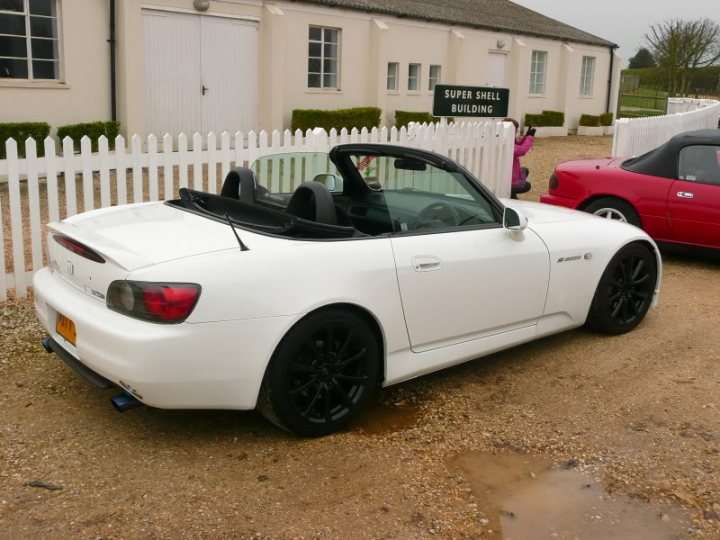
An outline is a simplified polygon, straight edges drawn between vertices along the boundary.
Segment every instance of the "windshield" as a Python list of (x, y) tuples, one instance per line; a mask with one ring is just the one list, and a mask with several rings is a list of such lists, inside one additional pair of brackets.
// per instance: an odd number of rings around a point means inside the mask
[(281, 201), (286, 201), (298, 186), (308, 181), (316, 181), (322, 183), (332, 192), (342, 192), (342, 181), (339, 173), (326, 152), (298, 152), (294, 153), (274, 154), (260, 157), (250, 166), (255, 176), (256, 185), (260, 187), (262, 191), (267, 190), (264, 196)]

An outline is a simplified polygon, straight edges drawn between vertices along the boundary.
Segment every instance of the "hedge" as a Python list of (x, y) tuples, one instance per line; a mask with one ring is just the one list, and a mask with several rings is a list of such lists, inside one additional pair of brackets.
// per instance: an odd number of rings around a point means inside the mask
[(599, 119), (600, 117), (600, 124), (603, 126), (612, 126), (613, 124), (613, 118), (614, 116), (612, 112), (608, 112), (600, 114)]
[(291, 129), (294, 131), (299, 129), (304, 132), (309, 129), (322, 128), (329, 132), (333, 127), (339, 131), (343, 128), (350, 130), (353, 128), (362, 129), (363, 127), (371, 129), (380, 125), (381, 108), (373, 107), (359, 107), (358, 108), (331, 110), (303, 109), (295, 109), (292, 113)]
[(120, 123), (116, 121), (111, 121), (103, 122), (100, 121), (96, 122), (75, 124), (60, 126), (57, 133), (58, 138), (61, 142), (65, 137), (69, 137), (78, 145), (83, 137), (86, 136), (90, 137), (93, 152), (98, 152), (98, 139), (103, 135), (108, 138), (109, 148), (114, 148), (115, 140), (119, 132)]
[(601, 121), (600, 116), (585, 114), (581, 114), (579, 121), (579, 126), (588, 127), (597, 127), (601, 126)]
[(531, 114), (529, 113), (525, 115), (525, 120), (524, 124), (527, 126), (540, 127), (563, 127), (565, 116), (563, 112), (545, 110), (540, 114)]
[(18, 153), (20, 157), (25, 157), (25, 146), (24, 141), (29, 137), (33, 138), (36, 143), (37, 153), (40, 157), (44, 155), (44, 139), (49, 135), (50, 129), (50, 124), (43, 122), (21, 122), (19, 123), (0, 123), (0, 159), (6, 159), (6, 152), (5, 143), (7, 139), (12, 138), (18, 143)]
[[(395, 126), (399, 129), (407, 125), (412, 122), (423, 123), (434, 123), (438, 122), (442, 119), (434, 116), (430, 113), (426, 112), (395, 110)], [(448, 122), (452, 121), (452, 118), (447, 118)]]

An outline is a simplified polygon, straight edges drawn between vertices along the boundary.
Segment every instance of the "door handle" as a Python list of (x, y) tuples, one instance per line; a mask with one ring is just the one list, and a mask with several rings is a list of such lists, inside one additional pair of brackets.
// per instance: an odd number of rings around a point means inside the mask
[(209, 88), (204, 85), (202, 85), (202, 95), (204, 96), (209, 90)]
[(412, 263), (413, 267), (416, 272), (422, 272), (433, 271), (441, 269), (442, 265), (440, 259), (434, 256), (417, 256), (412, 258)]
[(677, 197), (682, 198), (690, 199), (694, 198), (694, 194), (691, 192), (686, 192), (680, 191), (678, 192), (677, 193)]

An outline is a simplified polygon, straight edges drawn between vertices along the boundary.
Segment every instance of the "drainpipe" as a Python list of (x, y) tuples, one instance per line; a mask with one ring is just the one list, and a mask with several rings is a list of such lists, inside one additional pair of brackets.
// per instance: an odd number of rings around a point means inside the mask
[(117, 121), (116, 72), (116, 51), (115, 46), (116, 42), (115, 35), (115, 0), (110, 0), (110, 18), (109, 22), (110, 32), (108, 42), (110, 46), (110, 75), (111, 107), (111, 121)]
[(614, 49), (618, 47), (617, 45), (613, 45), (609, 47), (610, 57), (609, 67), (608, 86), (606, 108), (606, 112), (611, 112), (610, 107), (612, 91), (612, 85), (614, 62)]

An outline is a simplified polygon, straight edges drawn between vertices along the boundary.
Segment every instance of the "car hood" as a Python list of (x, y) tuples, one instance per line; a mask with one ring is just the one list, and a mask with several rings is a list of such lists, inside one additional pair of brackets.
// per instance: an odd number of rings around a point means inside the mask
[[(64, 234), (84, 244), (110, 259), (118, 266), (128, 271), (176, 259), (222, 250), (239, 249), (238, 242), (228, 224), (174, 208), (161, 202), (154, 202), (111, 207), (75, 215), (63, 221), (49, 224), (50, 231)], [(256, 249), (259, 245), (279, 240), (236, 228), (241, 239)]]

